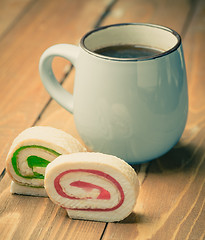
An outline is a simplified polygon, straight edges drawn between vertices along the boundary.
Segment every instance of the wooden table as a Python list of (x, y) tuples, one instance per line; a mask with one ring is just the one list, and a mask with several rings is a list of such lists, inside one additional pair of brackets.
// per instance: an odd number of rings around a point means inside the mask
[[(205, 179), (205, 67), (205, 0), (190, 1), (186, 0), (97, 0), (0, 0), (0, 7), (0, 126), (0, 182), (0, 239), (13, 239), (17, 240), (38, 239), (107, 240), (135, 240), (155, 239), (160, 240), (194, 240), (200, 240), (205, 239), (205, 211), (204, 207), (205, 191), (204, 185)], [(38, 71), (38, 64), (40, 56), (46, 48), (57, 43), (65, 43), (78, 44), (79, 40), (84, 33), (98, 26), (121, 22), (149, 22), (164, 25), (174, 29), (181, 34), (183, 43), (187, 70), (189, 93), (189, 116), (185, 131), (178, 144), (164, 156), (149, 163), (140, 165), (135, 167), (141, 183), (141, 191), (133, 213), (126, 219), (119, 223), (109, 223), (74, 220), (68, 218), (65, 211), (52, 203), (48, 198), (29, 197), (10, 194), (10, 179), (5, 170), (5, 159), (13, 139), (24, 129), (36, 125), (48, 125), (65, 130), (81, 141), (74, 124), (73, 116), (62, 108), (48, 95), (41, 82)], [(54, 62), (55, 74), (59, 80), (68, 91), (72, 92), (75, 72), (66, 61), (56, 58)]]

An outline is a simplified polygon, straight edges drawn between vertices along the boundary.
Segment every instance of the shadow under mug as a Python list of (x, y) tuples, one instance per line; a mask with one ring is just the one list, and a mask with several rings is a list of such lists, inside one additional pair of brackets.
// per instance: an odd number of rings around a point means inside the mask
[[(164, 154), (176, 144), (181, 136), (186, 124), (188, 109), (188, 98), (186, 72), (182, 47), (181, 39), (178, 33), (166, 27), (151, 24), (135, 23), (125, 23), (106, 26), (93, 30), (84, 35), (80, 42), (79, 46), (67, 44), (58, 44), (49, 48), (42, 54), (39, 65), (40, 76), (45, 87), (51, 96), (63, 107), (73, 114), (77, 130), (87, 146), (93, 151), (116, 155), (131, 164), (146, 162), (156, 158)], [(141, 58), (119, 58), (103, 56), (94, 52), (97, 49), (104, 47), (123, 44), (129, 45), (150, 46), (154, 48), (163, 50), (160, 54), (154, 56)], [(57, 55), (70, 61), (76, 69), (74, 88), (73, 95), (66, 91), (57, 81), (52, 70), (52, 61)]]

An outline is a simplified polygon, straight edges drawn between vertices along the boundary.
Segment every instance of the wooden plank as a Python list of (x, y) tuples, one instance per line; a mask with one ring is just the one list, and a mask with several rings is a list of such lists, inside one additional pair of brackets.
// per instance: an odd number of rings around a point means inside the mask
[(55, 205), (47, 198), (31, 197), (26, 196), (10, 195), (7, 187), (1, 197), (1, 214), (0, 221), (1, 239), (52, 239), (91, 239), (95, 240), (100, 238), (105, 225), (105, 223), (100, 223), (88, 221), (83, 221), (73, 220), (69, 219), (64, 209), (60, 208)]
[(189, 119), (188, 124), (190, 128), (197, 127), (198, 124), (202, 125), (204, 124), (205, 102), (204, 92), (205, 86), (204, 78), (205, 72), (204, 66), (205, 52), (204, 39), (205, 39), (204, 35), (205, 27), (204, 23), (205, 19), (205, 6), (204, 8), (205, 3), (201, 0), (197, 9), (196, 8), (196, 13), (193, 21), (190, 28), (188, 30), (187, 35), (185, 39), (184, 46), (186, 62), (187, 72), (189, 87)]
[[(178, 145), (164, 156), (144, 166), (147, 171), (146, 179), (143, 182), (138, 202), (135, 209), (135, 215), (130, 216), (125, 222), (127, 224), (109, 224), (104, 235), (103, 240), (112, 239), (126, 239), (128, 231), (132, 239), (181, 239), (204, 239), (205, 234), (204, 225), (204, 203), (205, 189), (204, 182), (205, 166), (204, 162), (205, 156), (204, 150), (205, 146), (205, 95), (204, 97), (205, 88), (204, 81), (205, 71), (203, 66), (205, 54), (204, 48), (205, 34), (205, 28), (204, 24), (205, 14), (205, 5), (203, 1), (200, 1), (195, 12), (194, 19), (188, 29), (187, 36), (183, 39), (187, 66), (187, 71), (189, 86), (189, 98), (190, 102), (189, 117), (186, 129)], [(178, 22), (177, 15), (173, 14), (175, 17), (174, 24)], [(179, 33), (183, 28), (183, 26), (177, 26)], [(164, 21), (161, 22), (159, 13), (159, 20), (155, 22), (163, 24)], [(168, 26), (172, 27), (173, 22), (171, 20)], [(172, 14), (168, 11), (166, 11), (167, 16)], [(175, 5), (176, 9), (179, 6)]]
[(1, 0), (0, 3), (0, 37), (10, 29), (15, 23), (18, 19), (18, 18), (22, 16), (22, 15), (28, 7), (32, 4), (33, 0)]
[[(88, 3), (83, 0), (74, 1), (61, 0), (57, 1), (45, 0), (38, 0), (32, 7), (16, 25), (2, 40), (0, 44), (1, 57), (0, 61), (1, 75), (1, 83), (0, 94), (1, 98), (0, 105), (1, 133), (0, 140), (1, 146), (1, 159), (0, 166), (3, 170), (5, 163), (5, 158), (13, 139), (19, 132), (33, 124), (44, 106), (49, 101), (49, 96), (46, 92), (40, 80), (38, 69), (38, 64), (40, 56), (45, 49), (51, 45), (61, 42), (73, 43), (77, 43), (83, 34), (94, 26), (99, 17), (104, 11), (110, 1), (102, 1), (98, 2), (92, 0)], [(74, 239), (99, 239), (104, 229), (105, 223), (98, 223), (82, 221), (70, 221), (64, 211), (56, 206), (47, 198), (43, 198), (20, 196), (12, 196), (9, 191), (11, 181), (6, 173), (1, 181), (0, 186), (0, 227), (1, 235), (5, 239), (65, 239), (70, 236)], [(56, 60), (55, 73), (59, 79), (63, 77), (62, 68), (66, 63), (60, 60)]]
[(146, 22), (156, 24), (158, 24), (172, 28), (180, 33), (181, 33), (184, 23), (185, 19), (192, 7), (188, 1), (184, 0), (179, 1), (177, 0), (172, 0), (174, 1), (166, 0), (147, 1), (141, 0), (128, 0), (130, 1), (122, 0), (118, 0), (108, 17), (103, 23), (103, 25), (119, 23), (124, 22)]
[[(140, 173), (143, 183), (138, 201), (134, 213), (121, 223), (109, 224), (107, 228), (103, 239), (129, 239), (145, 239), (149, 238), (154, 239), (172, 239), (172, 235), (178, 239), (192, 239), (196, 236), (202, 239), (203, 217), (202, 213), (204, 189), (203, 187), (204, 171), (204, 155), (203, 151), (204, 147), (204, 125), (202, 120), (200, 120), (200, 130), (196, 127), (186, 131), (179, 145), (165, 156), (149, 164), (141, 166), (149, 173), (146, 176), (143, 170)], [(93, 239), (99, 239), (102, 232), (102, 224), (80, 221), (70, 221), (66, 216), (64, 210), (60, 209), (52, 204), (47, 199), (31, 198), (19, 196), (11, 196), (9, 193), (9, 185), (10, 181), (7, 176), (2, 180), (1, 187), (1, 199), (0, 210), (1, 214), (0, 223), (8, 223), (0, 226), (0, 228), (5, 237), (16, 239), (26, 238), (35, 239), (39, 236), (39, 239), (46, 239), (50, 237), (56, 238), (60, 234), (59, 239)], [(70, 131), (73, 135), (77, 136), (77, 132), (75, 128), (72, 116), (52, 101), (37, 124), (55, 126)], [(72, 90), (74, 71), (65, 82), (64, 87), (69, 90)], [(127, 13), (114, 21), (127, 21), (132, 14)], [(197, 76), (197, 57), (194, 52), (195, 59), (193, 61), (195, 68), (195, 73)], [(187, 10), (179, 17), (185, 19), (189, 7), (180, 9)], [(137, 11), (130, 5), (128, 10), (131, 12)], [(22, 234), (20, 231), (21, 226), (27, 225)], [(173, 18), (170, 18), (169, 26), (172, 27), (172, 22)], [(6, 229), (6, 226), (11, 226), (9, 233)], [(203, 107), (196, 107), (197, 113)], [(196, 83), (193, 85), (197, 90), (200, 85), (197, 88)], [(181, 32), (182, 26), (177, 26)], [(205, 38), (200, 39), (196, 40), (197, 43)], [(22, 128), (29, 124), (27, 120), (26, 123)], [(150, 13), (150, 19), (154, 16)], [(203, 110), (199, 113), (203, 116)], [(137, 18), (138, 14), (133, 13)], [(12, 134), (7, 138), (11, 139)], [(138, 1), (141, 5), (143, 1)], [(35, 211), (38, 207), (40, 211)], [(158, 23), (162, 24), (161, 19)], [(193, 41), (193, 37), (189, 38)], [(61, 70), (58, 70), (60, 75)], [(35, 119), (34, 114), (32, 119)]]
[[(0, 61), (1, 77), (0, 82), (1, 86), (0, 91), (1, 100), (0, 105), (0, 127), (1, 131), (0, 140), (1, 146), (0, 155), (2, 156), (0, 162), (0, 173), (4, 167), (4, 162), (10, 145), (14, 137), (20, 132), (34, 123), (44, 106), (50, 98), (43, 86), (40, 79), (38, 69), (39, 58), (45, 49), (54, 44), (61, 42), (74, 43), (76, 44), (84, 33), (91, 29), (109, 2), (107, 1), (101, 1), (97, 4), (94, 0), (89, 1), (89, 4), (82, 0), (75, 1), (69, 0), (70, 1), (62, 0), (58, 1), (52, 0), (39, 0), (34, 3), (32, 8), (21, 18), (14, 28), (0, 41), (0, 48), (1, 56)], [(55, 72), (59, 80), (65, 75), (60, 67), (65, 66), (65, 61), (56, 59)]]
[[(200, 228), (202, 221), (199, 225), (194, 223), (203, 220), (201, 213), (202, 212), (204, 189), (202, 178), (204, 170), (203, 161), (203, 153), (192, 145), (193, 141), (190, 139), (184, 142), (184, 139), (187, 133), (185, 133), (179, 145), (162, 158), (147, 164), (142, 165), (139, 175), (142, 186), (138, 202), (134, 211), (129, 217), (120, 223), (108, 223), (103, 239), (127, 239), (129, 233), (129, 239), (172, 239), (172, 235), (181, 237), (175, 239), (183, 239), (190, 234), (194, 233), (189, 232), (191, 228), (197, 236), (202, 233)], [(186, 20), (189, 16), (192, 6), (186, 1), (175, 1), (171, 6), (169, 1), (156, 3), (150, 2), (143, 5), (142, 1), (129, 1), (118, 1), (111, 13), (102, 24), (111, 24), (121, 22), (135, 22), (142, 21), (151, 22), (164, 25), (176, 29), (179, 33), (183, 31)], [(72, 115), (68, 113), (56, 104), (53, 100), (37, 123), (39, 125), (49, 125), (57, 127), (61, 127), (75, 136), (78, 137)], [(74, 76), (73, 72), (63, 85), (67, 90), (72, 91)], [(66, 124), (61, 126), (60, 120), (61, 117)], [(144, 13), (146, 18), (141, 17)], [(177, 16), (173, 19), (172, 15)], [(134, 5), (138, 6), (137, 10)], [(201, 144), (200, 148), (204, 148)]]

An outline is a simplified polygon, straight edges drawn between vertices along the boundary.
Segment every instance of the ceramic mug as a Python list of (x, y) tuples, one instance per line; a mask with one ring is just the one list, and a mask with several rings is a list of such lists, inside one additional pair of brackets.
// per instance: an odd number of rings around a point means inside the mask
[[(187, 120), (188, 104), (187, 81), (182, 45), (180, 35), (174, 31), (166, 27), (151, 24), (135, 23), (126, 23), (106, 26), (99, 28), (89, 32), (82, 37), (79, 46), (67, 44), (58, 44), (49, 48), (42, 54), (39, 65), (40, 76), (45, 87), (51, 96), (63, 107), (73, 114), (77, 130), (87, 146), (94, 151), (115, 155), (132, 164), (140, 163), (152, 160), (162, 155), (172, 148), (179, 140), (183, 132)], [(120, 44), (132, 44), (142, 46), (150, 46), (154, 48), (163, 50), (160, 54), (154, 56), (141, 58), (120, 58), (104, 56), (93, 52), (97, 49)], [(66, 91), (57, 81), (52, 70), (52, 61), (55, 56), (60, 56), (70, 61), (76, 69), (75, 78), (74, 91), (73, 95)]]

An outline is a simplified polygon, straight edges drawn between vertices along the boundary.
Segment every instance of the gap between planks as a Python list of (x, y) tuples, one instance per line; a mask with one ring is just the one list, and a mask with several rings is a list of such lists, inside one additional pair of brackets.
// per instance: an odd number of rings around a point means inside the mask
[[(190, 10), (188, 15), (181, 33), (181, 34), (184, 38), (189, 27), (196, 9), (196, 6), (197, 4), (192, 3), (193, 8)], [(116, 1), (111, 1), (109, 5), (108, 5), (103, 13), (100, 17), (99, 19), (94, 26), (94, 28), (97, 27), (99, 27), (103, 21), (109, 13), (110, 12), (112, 7)], [(139, 173), (143, 173), (142, 179), (142, 183), (145, 179), (149, 170), (149, 164), (148, 166), (142, 165), (140, 170)], [(44, 106), (42, 110), (36, 119), (33, 124), (33, 126), (37, 123), (50, 103), (52, 99), (51, 97), (46, 104)], [(61, 80), (60, 83), (63, 84), (63, 83), (69, 75), (71, 72), (73, 67), (71, 66), (67, 73), (64, 76)], [(100, 240), (102, 240), (108, 224), (106, 222), (106, 224), (100, 238)], [(5, 168), (0, 175), (0, 180), (2, 179), (5, 174)], [(197, 2), (198, 4), (198, 1)]]
[[(108, 16), (111, 11), (112, 7), (116, 4), (118, 0), (110, 0), (105, 8), (102, 12), (102, 13), (94, 24), (93, 23), (93, 28), (97, 28), (100, 27), (105, 18)], [(28, 4), (23, 10), (14, 20), (8, 29), (0, 36), (0, 40), (10, 31), (11, 31), (15, 24), (23, 17), (26, 12), (30, 10), (36, 1), (34, 0), (29, 3)], [(34, 122), (31, 126), (35, 126), (37, 122), (38, 122), (45, 111), (51, 102), (52, 100), (52, 98), (50, 97), (46, 104), (43, 107), (41, 111)], [(72, 71), (73, 67), (72, 63), (71, 65), (60, 81), (59, 83), (62, 85), (66, 79), (70, 74)], [(6, 173), (6, 168), (4, 168), (0, 175), (0, 182), (4, 177)]]
[[(181, 32), (181, 36), (184, 38), (191, 23), (195, 12), (199, 2), (199, 0), (195, 1), (191, 2), (192, 7), (191, 7)], [(117, 0), (111, 0), (102, 12), (102, 13), (94, 24), (92, 28), (96, 28), (100, 27), (105, 19), (110, 13), (115, 4), (119, 1)], [(10, 31), (11, 31), (15, 24), (17, 22), (22, 18), (27, 11), (29, 11), (35, 3), (35, 1), (34, 0), (30, 2), (29, 2), (25, 8), (23, 10), (14, 20), (7, 30), (0, 36), (0, 40)], [(143, 183), (148, 173), (148, 171), (150, 164), (146, 164), (148, 165), (141, 165), (140, 164), (139, 169), (135, 169), (136, 171), (142, 175), (141, 184)], [(52, 100), (51, 96), (46, 104), (43, 107), (41, 111), (34, 122), (31, 126), (35, 126), (38, 121), (39, 121)], [(62, 78), (59, 83), (62, 85), (68, 76), (69, 76), (73, 69), (73, 65), (70, 65), (69, 69), (67, 71)], [(1, 181), (5, 175), (6, 171), (5, 167), (0, 175), (0, 183)]]
[(200, 0), (191, 0), (191, 6), (187, 16), (187, 18), (182, 29), (181, 34), (180, 34), (182, 38), (185, 38), (187, 32), (189, 27), (191, 24), (193, 18), (197, 9), (198, 3), (199, 5)]
[[(112, 8), (117, 1), (118, 0), (110, 0), (105, 8), (102, 12), (102, 13), (94, 24), (93, 27), (93, 28), (97, 28), (101, 26), (102, 23), (107, 16), (110, 12)], [(30, 2), (23, 10), (13, 21), (7, 30), (3, 32), (4, 33), (0, 36), (0, 40), (10, 31), (12, 30), (15, 25), (19, 20), (23, 18), (24, 14), (31, 9), (35, 2), (34, 0)], [(50, 97), (46, 104), (43, 107), (41, 111), (31, 126), (35, 126), (36, 124), (40, 119), (51, 102), (52, 100), (52, 98)], [(61, 86), (70, 74), (72, 72), (73, 66), (72, 64), (64, 75), (60, 81)], [(0, 182), (4, 177), (6, 173), (6, 168), (4, 168), (0, 175)], [(102, 233), (100, 239), (102, 239), (107, 227), (107, 223), (106, 223)]]
[[(100, 27), (102, 23), (106, 17), (110, 12), (112, 8), (118, 0), (111, 0), (106, 7), (96, 22), (93, 26), (94, 29)], [(52, 100), (51, 96), (48, 101), (45, 105), (42, 110), (37, 117), (32, 126), (36, 125), (37, 121), (38, 122), (45, 111), (47, 107), (48, 107)], [(62, 79), (58, 82), (62, 85), (66, 79), (71, 73), (73, 69), (74, 66), (71, 64), (69, 68), (62, 78)]]
[[(181, 32), (181, 36), (184, 38), (191, 23), (196, 10), (199, 3), (199, 0), (195, 1), (191, 2), (192, 7), (191, 7)], [(112, 9), (117, 2), (119, 0), (111, 0), (107, 5), (97, 20), (95, 24), (94, 22), (93, 28), (97, 28), (101, 26), (101, 25), (105, 19), (110, 13)], [(36, 1), (32, 0), (34, 1), (29, 2), (20, 14), (14, 19), (12, 23), (6, 31), (0, 36), (0, 40), (10, 31), (11, 31), (15, 24), (17, 22), (22, 18), (27, 11), (32, 8)], [(35, 126), (37, 122), (41, 119), (41, 117), (53, 99), (50, 97), (46, 104), (44, 106), (41, 111), (32, 125), (33, 126)], [(142, 173), (144, 172), (143, 176), (141, 180), (141, 184), (143, 183), (148, 173), (149, 165), (149, 164), (146, 166), (140, 166), (139, 173), (141, 173), (140, 169), (143, 169)], [(70, 74), (72, 72), (73, 66), (74, 65), (71, 65), (60, 81), (61, 86)], [(5, 167), (0, 175), (0, 183), (1, 181), (5, 175), (6, 171)]]

